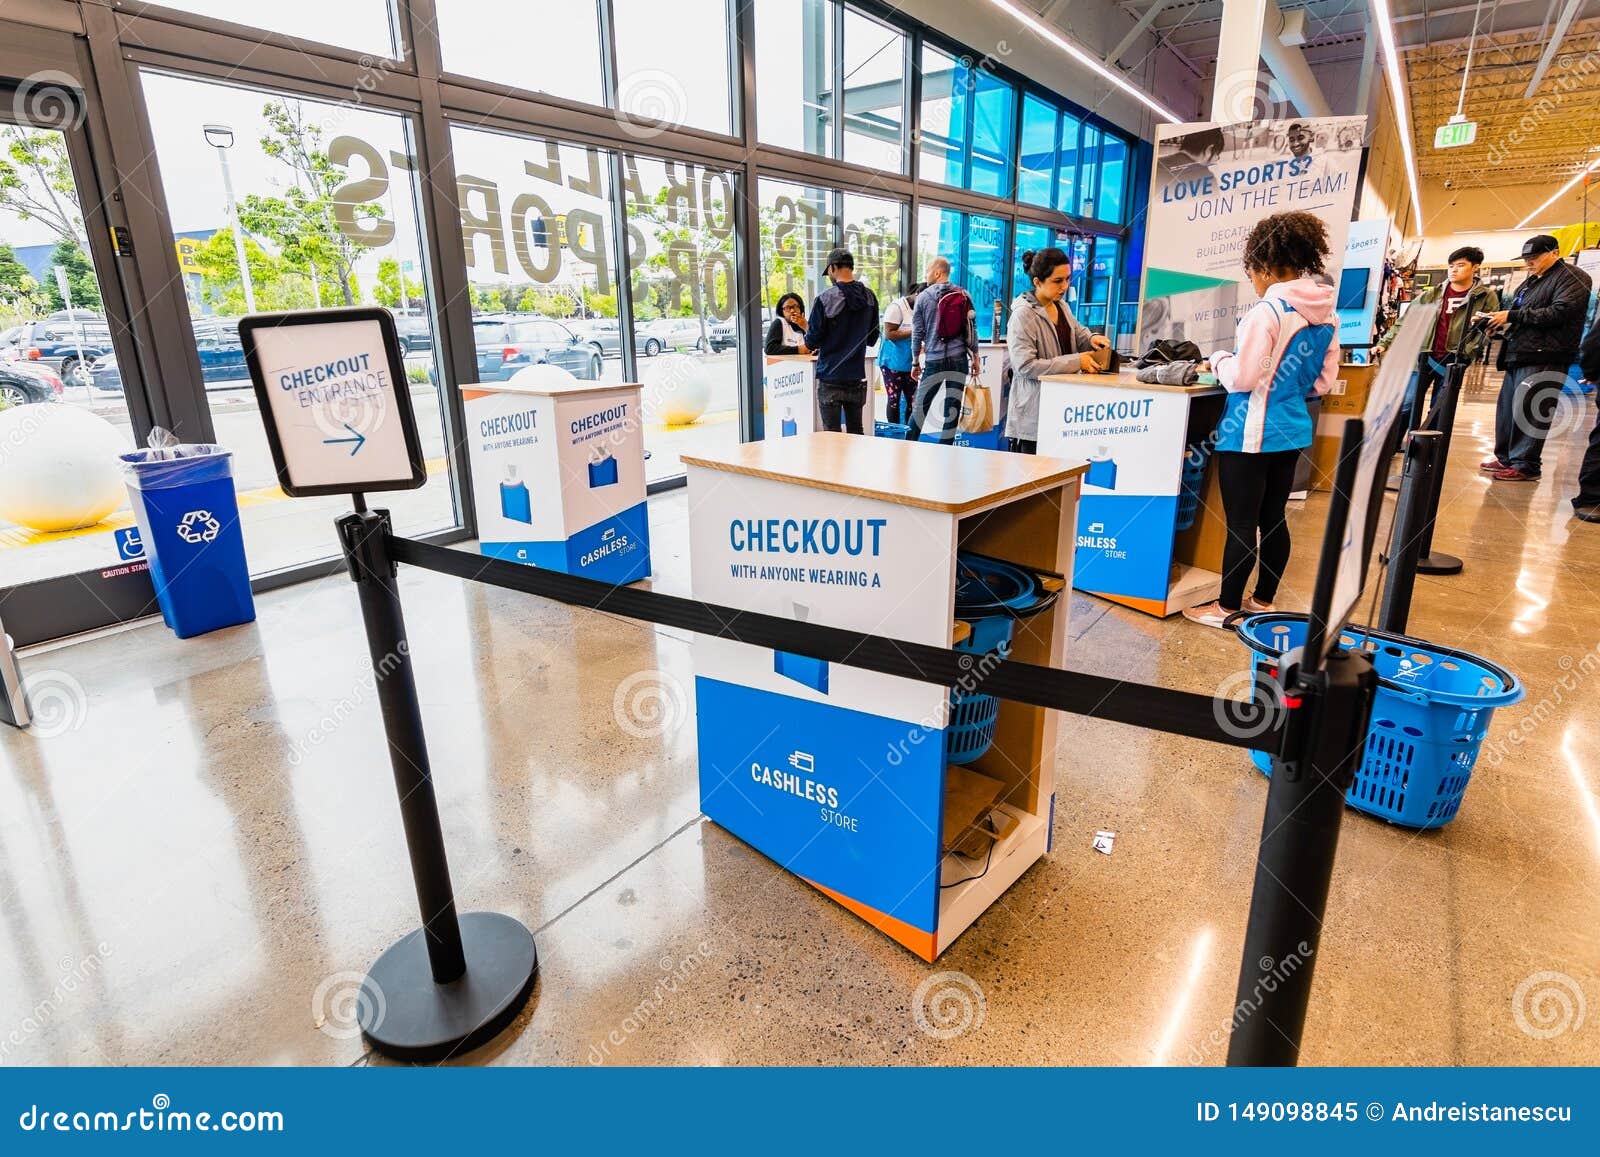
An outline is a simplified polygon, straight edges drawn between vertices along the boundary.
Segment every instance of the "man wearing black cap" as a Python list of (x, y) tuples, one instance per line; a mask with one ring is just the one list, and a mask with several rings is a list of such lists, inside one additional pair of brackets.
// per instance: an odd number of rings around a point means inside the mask
[(1542, 233), (1526, 240), (1521, 255), (1529, 274), (1519, 287), (1510, 307), (1487, 314), (1491, 324), (1506, 331), (1501, 368), (1506, 371), (1496, 407), (1495, 456), (1479, 466), (1496, 481), (1535, 481), (1540, 477), (1543, 446), (1570, 367), (1578, 354), (1591, 284), (1589, 274), (1561, 259), (1556, 238)]
[(863, 414), (867, 403), (865, 352), (879, 328), (879, 308), (875, 294), (853, 278), (853, 254), (842, 246), (829, 252), (825, 272), (832, 284), (814, 300), (804, 341), (807, 347), (816, 352), (815, 375), (818, 401), (824, 430), (864, 434)]

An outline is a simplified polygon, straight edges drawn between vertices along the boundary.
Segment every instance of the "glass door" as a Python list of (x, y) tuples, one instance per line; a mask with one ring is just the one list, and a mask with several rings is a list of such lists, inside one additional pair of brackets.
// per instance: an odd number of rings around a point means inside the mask
[(10, 87), (0, 80), (0, 619), (19, 646), (151, 613), (151, 596), (117, 455), (143, 441), (149, 410), (137, 372), (119, 375), (117, 354), (134, 352), (117, 280), (110, 272), (109, 233), (98, 207), (104, 203), (88, 153), (83, 106), (76, 92), (58, 88), (54, 102), (12, 100)]

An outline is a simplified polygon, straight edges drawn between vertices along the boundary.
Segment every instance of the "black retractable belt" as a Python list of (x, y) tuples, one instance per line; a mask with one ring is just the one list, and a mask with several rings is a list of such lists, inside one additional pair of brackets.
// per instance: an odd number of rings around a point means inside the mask
[(386, 550), (395, 561), (564, 603), (752, 645), (781, 650), (888, 675), (985, 692), (1003, 699), (1238, 747), (1276, 750), (1283, 712), (1272, 704), (1231, 702), (1196, 693), (1156, 687), (1012, 660), (980, 666), (979, 657), (938, 647), (771, 616), (479, 556), (390, 535)]

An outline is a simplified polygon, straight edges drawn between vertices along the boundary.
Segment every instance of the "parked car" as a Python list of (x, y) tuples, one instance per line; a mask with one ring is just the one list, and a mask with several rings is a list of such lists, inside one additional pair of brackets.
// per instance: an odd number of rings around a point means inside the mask
[(90, 367), (97, 359), (112, 351), (110, 330), (103, 318), (30, 322), (21, 326), (14, 345), (14, 359), (44, 363), (71, 385), (90, 385)]
[(394, 318), (403, 354), (430, 352), (433, 347), (433, 341), (431, 323), (426, 314), (394, 312)]
[[(614, 318), (601, 318), (587, 321), (569, 323), (569, 327), (580, 337), (588, 341), (598, 349), (604, 357), (620, 357), (620, 323)], [(641, 327), (636, 326), (634, 330), (634, 346), (637, 353), (650, 357), (660, 354), (666, 346), (662, 339), (646, 334)]]
[(649, 338), (654, 338), (667, 348), (677, 350), (697, 349), (703, 347), (704, 335), (699, 318), (661, 318), (647, 323), (639, 329)]
[(0, 362), (0, 408), (43, 402), (59, 401), (63, 395), (64, 383), (60, 376), (47, 367), (26, 362)]
[(709, 329), (709, 344), (713, 352), (720, 352), (737, 346), (737, 327), (736, 320), (731, 320), (713, 323)]
[[(238, 385), (248, 381), (249, 373), (237, 329), (237, 318), (198, 318), (192, 322), (195, 340), (202, 371), (202, 379), (207, 385), (220, 384)], [(93, 362), (89, 369), (90, 383), (95, 389), (110, 392), (122, 392), (124, 385), (114, 353), (108, 353)]]
[(0, 332), (0, 361), (6, 361), (13, 360), (19, 356), (18, 344), (24, 327), (18, 324)]
[(506, 380), (522, 369), (535, 364), (552, 364), (566, 369), (580, 379), (599, 380), (602, 375), (602, 356), (590, 342), (577, 336), (563, 325), (549, 319), (491, 316), (474, 319), (474, 336), (480, 381)]

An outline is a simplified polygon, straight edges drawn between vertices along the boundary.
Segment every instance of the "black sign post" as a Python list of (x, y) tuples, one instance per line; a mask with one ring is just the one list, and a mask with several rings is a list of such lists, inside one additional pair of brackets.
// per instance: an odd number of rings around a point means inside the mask
[(387, 548), (391, 524), (387, 510), (368, 511), (362, 492), (417, 488), (426, 476), (393, 318), (385, 310), (359, 309), (253, 316), (241, 322), (240, 332), (280, 482), (291, 496), (350, 493), (355, 511), (336, 520), (345, 557), (358, 593), (422, 922), (378, 957), (364, 979), (358, 1005), (358, 1023), (373, 1046), (387, 1055), (410, 1061), (438, 1061), (485, 1043), (508, 1025), (529, 1000), (537, 973), (537, 953), (531, 932), (513, 917), (487, 912), (457, 914), (396, 578), (397, 567)]

